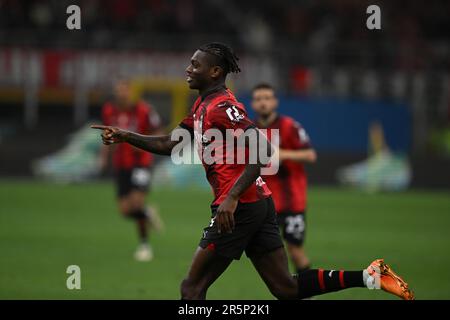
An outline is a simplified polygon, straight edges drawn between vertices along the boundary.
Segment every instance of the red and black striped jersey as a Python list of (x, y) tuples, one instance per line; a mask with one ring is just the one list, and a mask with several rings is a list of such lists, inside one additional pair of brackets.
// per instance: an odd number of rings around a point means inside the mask
[[(307, 178), (303, 164), (295, 161), (287, 160), (280, 163), (278, 174), (263, 176), (272, 192), (272, 196), (278, 213), (287, 212), (303, 212), (306, 207)], [(267, 134), (270, 141), (272, 138), (271, 129), (279, 129), (279, 137), (280, 141), (278, 142), (280, 149), (295, 150), (312, 148), (310, 140), (304, 128), (298, 122), (291, 118), (286, 116), (278, 116), (275, 120), (267, 129)]]
[[(233, 132), (240, 134), (249, 128), (256, 128), (253, 123), (248, 117), (244, 105), (238, 102), (233, 94), (230, 90), (223, 87), (200, 97), (196, 100), (189, 114), (179, 125), (188, 130), (193, 134), (199, 155), (205, 170), (207, 178), (214, 192), (214, 199), (212, 205), (219, 205), (226, 197), (234, 184), (241, 175), (246, 167), (246, 163), (237, 163), (237, 161), (228, 161), (231, 151), (231, 159), (235, 160), (239, 152), (244, 152), (248, 155), (248, 147), (243, 146), (243, 150), (238, 148), (230, 148), (230, 142), (225, 139), (227, 130)], [(255, 202), (263, 198), (270, 196), (271, 192), (261, 177), (259, 177), (252, 186), (248, 188), (240, 198), (239, 201), (244, 203)], [(212, 163), (205, 161), (205, 153), (212, 154), (216, 157), (224, 160)], [(209, 134), (211, 129), (222, 133), (223, 139), (219, 140), (216, 137), (213, 142)]]
[[(149, 134), (158, 129), (161, 125), (159, 116), (156, 111), (153, 110), (151, 106), (141, 100), (134, 107), (129, 110), (122, 110), (115, 105), (114, 103), (108, 102), (103, 106), (102, 113), (102, 118), (104, 125), (113, 126), (142, 134)], [(114, 145), (113, 158), (113, 164), (116, 169), (130, 169), (137, 166), (150, 166), (153, 161), (153, 155), (145, 151), (136, 148), (126, 143)]]

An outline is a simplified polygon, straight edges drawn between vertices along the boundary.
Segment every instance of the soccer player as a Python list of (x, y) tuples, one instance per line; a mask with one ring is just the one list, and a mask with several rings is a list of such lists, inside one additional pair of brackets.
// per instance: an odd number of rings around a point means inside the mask
[[(148, 240), (149, 226), (160, 227), (160, 222), (156, 210), (151, 207), (146, 207), (146, 198), (150, 184), (150, 167), (153, 162), (153, 155), (128, 144), (116, 145), (113, 151), (113, 165), (117, 188), (118, 207), (122, 215), (135, 221), (137, 225), (140, 243), (135, 253), (135, 259), (139, 261), (150, 261), (153, 257), (153, 252)], [(160, 118), (156, 111), (149, 105), (143, 101), (133, 101), (130, 86), (129, 79), (119, 79), (114, 85), (114, 101), (108, 102), (103, 106), (102, 113), (103, 124), (113, 126), (126, 130), (131, 130), (143, 134), (157, 133), (160, 129)], [(107, 166), (110, 148), (103, 146), (100, 153), (100, 166), (102, 170)]]
[[(195, 253), (187, 277), (181, 282), (181, 298), (186, 299), (205, 299), (208, 289), (227, 268), (234, 259), (239, 260), (244, 250), (271, 292), (278, 299), (301, 299), (324, 293), (355, 287), (379, 287), (404, 299), (412, 299), (413, 295), (408, 286), (382, 259), (375, 260), (365, 270), (351, 271), (339, 271), (318, 269), (305, 271), (297, 277), (290, 274), (286, 255), (276, 219), (275, 208), (267, 186), (260, 176), (261, 169), (267, 162), (258, 150), (251, 150), (249, 141), (244, 152), (257, 155), (257, 161), (248, 161), (244, 163), (210, 162), (201, 157), (207, 178), (214, 192), (214, 199), (212, 205), (212, 218), (209, 226), (204, 229), (203, 236)], [(258, 141), (255, 148), (260, 150), (266, 143), (265, 138), (248, 118), (244, 106), (238, 102), (233, 94), (225, 85), (227, 74), (240, 72), (236, 56), (228, 46), (220, 43), (210, 43), (200, 47), (193, 55), (186, 71), (188, 86), (198, 91), (199, 95), (187, 117), (181, 122), (174, 135), (148, 136), (117, 128), (113, 126), (93, 125), (92, 128), (102, 130), (102, 139), (104, 144), (127, 143), (150, 152), (165, 155), (171, 155), (174, 148), (179, 149), (178, 144), (185, 141), (175, 137), (182, 128), (194, 138), (201, 151), (209, 151), (208, 146), (213, 143), (210, 133), (212, 128), (216, 133), (230, 130), (241, 136), (243, 130), (256, 130)], [(217, 145), (214, 138), (218, 153), (223, 151)], [(229, 150), (225, 143), (224, 150)]]
[(304, 128), (292, 118), (277, 114), (278, 102), (274, 88), (268, 84), (262, 83), (254, 87), (252, 94), (252, 107), (257, 115), (256, 125), (262, 129), (267, 129), (268, 138), (272, 140), (272, 129), (277, 129), (279, 134), (276, 138), (280, 140), (275, 145), (279, 146), (278, 154), (280, 165), (277, 175), (269, 175), (263, 176), (271, 191), (277, 213), (277, 219), (287, 246), (287, 250), (298, 274), (309, 269), (310, 263), (303, 246), (306, 229), (305, 211), (306, 207), (306, 199), (307, 179), (303, 163), (314, 163), (317, 157)]

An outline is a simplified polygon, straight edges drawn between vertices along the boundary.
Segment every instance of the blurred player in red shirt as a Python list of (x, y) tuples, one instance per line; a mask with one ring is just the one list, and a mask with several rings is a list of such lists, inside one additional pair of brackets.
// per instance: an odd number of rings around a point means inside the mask
[[(141, 242), (136, 251), (135, 258), (140, 261), (148, 261), (152, 259), (153, 253), (148, 241), (149, 226), (160, 227), (159, 218), (154, 208), (146, 207), (146, 196), (149, 190), (151, 177), (150, 168), (153, 163), (153, 155), (128, 144), (121, 144), (115, 146), (112, 150), (114, 174), (115, 174), (119, 209), (123, 216), (130, 218), (136, 221)], [(133, 101), (129, 81), (121, 78), (114, 84), (114, 100), (104, 104), (102, 111), (102, 119), (104, 124), (118, 127), (123, 129), (130, 130), (143, 134), (154, 134), (160, 131), (160, 117), (152, 107), (143, 101)], [(107, 166), (110, 148), (103, 146), (101, 150), (100, 165), (103, 170)]]
[(305, 214), (306, 210), (306, 201), (307, 179), (303, 163), (314, 163), (317, 157), (306, 132), (300, 124), (290, 117), (279, 115), (277, 111), (278, 103), (273, 87), (268, 84), (259, 84), (253, 89), (252, 106), (257, 115), (256, 123), (259, 128), (268, 130), (269, 139), (273, 141), (271, 129), (279, 129), (279, 157), (280, 165), (278, 174), (263, 176), (271, 191), (277, 213), (277, 219), (286, 242), (289, 255), (296, 268), (297, 274), (309, 269), (310, 263), (303, 246), (305, 238), (306, 224)]

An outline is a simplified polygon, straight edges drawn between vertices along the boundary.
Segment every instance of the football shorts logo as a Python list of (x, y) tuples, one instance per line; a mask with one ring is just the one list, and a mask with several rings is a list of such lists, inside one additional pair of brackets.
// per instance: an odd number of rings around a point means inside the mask
[(132, 175), (131, 179), (134, 184), (138, 186), (145, 186), (149, 184), (150, 178), (150, 174), (148, 170), (144, 169), (134, 169), (132, 173)]
[(302, 215), (296, 215), (294, 216), (290, 216), (286, 217), (285, 222), (287, 226), (286, 227), (286, 231), (287, 233), (292, 235), (293, 237), (300, 240), (305, 229), (305, 222)]

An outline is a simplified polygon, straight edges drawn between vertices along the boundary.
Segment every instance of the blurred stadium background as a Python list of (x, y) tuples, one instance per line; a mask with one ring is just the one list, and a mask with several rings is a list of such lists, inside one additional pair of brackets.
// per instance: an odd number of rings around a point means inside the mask
[[(320, 158), (316, 165), (307, 168), (310, 182), (309, 221), (307, 246), (314, 265), (356, 268), (381, 255), (393, 263), (409, 280), (419, 299), (449, 299), (450, 238), (448, 231), (450, 220), (450, 57), (449, 26), (450, 1), (428, 1), (302, 0), (294, 1), (152, 0), (26, 1), (0, 0), (0, 298), (158, 298), (178, 299), (178, 284), (183, 278), (202, 229), (209, 220), (209, 191), (200, 167), (175, 167), (167, 160), (158, 158), (151, 199), (160, 209), (167, 228), (166, 233), (152, 238), (157, 259), (148, 265), (132, 261), (130, 251), (135, 240), (130, 225), (124, 223), (115, 209), (114, 192), (108, 175), (99, 175), (97, 167), (98, 135), (86, 126), (100, 118), (101, 105), (110, 97), (112, 81), (119, 76), (132, 78), (134, 94), (150, 102), (159, 112), (168, 131), (186, 114), (195, 96), (184, 83), (184, 70), (195, 48), (208, 41), (220, 41), (230, 44), (241, 58), (242, 73), (232, 78), (229, 84), (247, 106), (251, 88), (260, 81), (270, 82), (277, 88), (281, 112), (300, 120), (309, 133)], [(210, 298), (272, 298), (244, 258), (242, 263), (235, 263), (211, 290)], [(83, 274), (81, 291), (69, 291), (65, 286), (65, 268), (71, 264), (80, 265)], [(366, 8), (372, 4), (381, 6), (382, 30), (368, 30)], [(81, 7), (81, 30), (68, 30), (66, 9), (72, 3)], [(380, 299), (388, 296), (359, 290), (326, 296), (338, 299)], [(372, 150), (377, 137), (388, 146), (381, 152)]]

